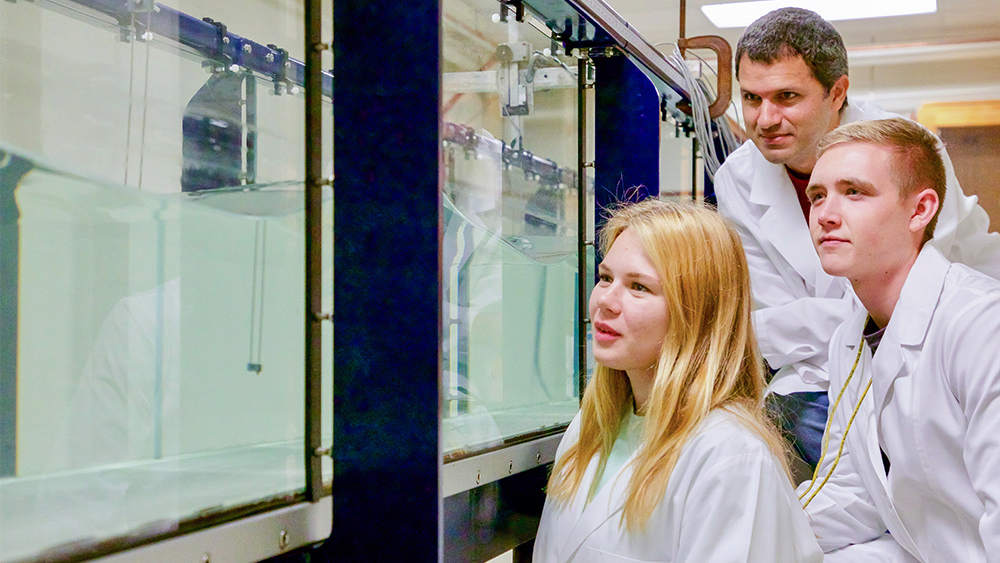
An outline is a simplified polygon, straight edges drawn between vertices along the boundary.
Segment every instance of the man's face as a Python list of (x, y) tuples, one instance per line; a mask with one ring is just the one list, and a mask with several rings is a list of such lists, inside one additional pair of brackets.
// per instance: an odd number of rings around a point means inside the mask
[(801, 57), (797, 55), (784, 57), (771, 64), (754, 62), (745, 55), (741, 58), (738, 78), (740, 86), (744, 121), (747, 134), (769, 162), (785, 165), (797, 172), (809, 173), (814, 165), (816, 148), (821, 137), (839, 124), (839, 111), (846, 97), (848, 78), (842, 75), (828, 93), (814, 75)]
[(908, 268), (918, 252), (923, 228), (911, 221), (916, 207), (917, 194), (902, 198), (892, 169), (895, 153), (888, 147), (866, 143), (852, 142), (834, 145), (825, 152), (815, 164), (806, 193), (811, 203), (809, 222), (812, 238), (824, 270), (830, 275), (847, 277), (852, 283), (871, 283), (893, 279), (900, 268)]

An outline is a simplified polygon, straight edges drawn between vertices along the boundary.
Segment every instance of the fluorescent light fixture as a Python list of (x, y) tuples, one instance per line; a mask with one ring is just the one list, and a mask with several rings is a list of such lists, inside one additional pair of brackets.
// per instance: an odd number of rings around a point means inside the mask
[(784, 7), (802, 7), (813, 11), (829, 21), (897, 16), (937, 12), (937, 0), (800, 0), (796, 1), (776, 0), (759, 0), (753, 1), (703, 5), (701, 9), (705, 16), (718, 28), (744, 27), (770, 11)]

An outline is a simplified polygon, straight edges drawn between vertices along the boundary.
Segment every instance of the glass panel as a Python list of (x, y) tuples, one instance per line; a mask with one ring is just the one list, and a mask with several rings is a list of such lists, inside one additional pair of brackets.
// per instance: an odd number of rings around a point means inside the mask
[(447, 0), (443, 6), (444, 53), (443, 122), (444, 193), (442, 254), (444, 287), (442, 388), (444, 409), (442, 448), (448, 461), (521, 436), (567, 423), (578, 409), (578, 386), (575, 366), (577, 229), (576, 212), (577, 111), (576, 58), (551, 53), (552, 43), (544, 26), (535, 20), (517, 23), (512, 12), (506, 23), (498, 16), (499, 4), (491, 0)]
[[(227, 30), (260, 44), (274, 43), (301, 61), (303, 6), (295, 0), (255, 0), (225, 7), (215, 1), (178, 1), (119, 21), (90, 7), (111, 3), (62, 0), (58, 2), (0, 2), (0, 188), (0, 321), (14, 343), (0, 361), (0, 560), (70, 553), (110, 537), (170, 532), (182, 522), (262, 500), (288, 500), (303, 489), (303, 338), (304, 240), (302, 182), (304, 165), (303, 94), (292, 83), (211, 61), (171, 39), (184, 27), (163, 19), (145, 36), (146, 23), (173, 10), (226, 22)], [(332, 197), (325, 193), (324, 246), (332, 249)], [(332, 405), (332, 360), (324, 358), (324, 405)], [(332, 303), (332, 259), (324, 259), (324, 293)], [(332, 408), (324, 416), (324, 443), (332, 442)], [(325, 327), (324, 350), (332, 350), (332, 329)], [(332, 175), (332, 149), (324, 150), (327, 171)], [(324, 477), (332, 480), (332, 464), (325, 458)]]
[(704, 197), (704, 171), (701, 158), (695, 158), (696, 144), (694, 133), (672, 118), (660, 122), (660, 199), (677, 199), (702, 201)]

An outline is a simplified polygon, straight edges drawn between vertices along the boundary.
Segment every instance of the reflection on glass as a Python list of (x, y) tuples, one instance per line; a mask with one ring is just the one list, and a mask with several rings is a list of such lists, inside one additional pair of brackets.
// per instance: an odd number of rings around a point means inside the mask
[[(72, 554), (93, 543), (122, 535), (137, 536), (174, 530), (185, 521), (264, 500), (290, 500), (304, 488), (303, 439), (303, 102), (301, 93), (245, 70), (212, 63), (159, 35), (139, 38), (81, 2), (0, 2), (0, 190), (0, 323), (13, 328), (12, 346), (0, 357), (0, 560)], [(254, 40), (301, 48), (301, 5), (251, 1), (221, 14), (217, 3), (188, 0), (174, 7), (225, 21), (233, 32), (250, 34), (265, 20), (272, 35)], [(332, 248), (331, 196), (324, 194), (324, 248)], [(332, 404), (332, 361), (324, 357), (324, 405)], [(332, 441), (332, 412), (324, 416), (324, 444)], [(324, 295), (332, 295), (332, 270), (323, 271)], [(323, 349), (332, 350), (332, 330), (325, 326)], [(325, 481), (332, 479), (332, 467), (326, 458)]]
[(451, 0), (444, 3), (443, 165), (446, 177), (443, 196), (443, 343), (442, 387), (444, 411), (442, 446), (447, 461), (526, 435), (568, 423), (578, 408), (576, 365), (576, 314), (577, 223), (576, 218), (577, 84), (575, 59), (551, 52), (552, 41), (530, 22), (502, 21), (495, 1)]

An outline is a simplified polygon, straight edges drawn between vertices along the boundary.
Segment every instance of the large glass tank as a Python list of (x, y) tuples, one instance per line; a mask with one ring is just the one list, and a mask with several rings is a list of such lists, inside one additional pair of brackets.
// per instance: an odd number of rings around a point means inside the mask
[(442, 315), (442, 448), (446, 462), (557, 428), (571, 420), (579, 405), (577, 354), (577, 209), (578, 83), (576, 58), (560, 53), (546, 26), (529, 15), (519, 23), (513, 11), (502, 15), (500, 4), (492, 0), (449, 0), (443, 3), (442, 163), (444, 171), (442, 221), (443, 306)]
[[(115, 19), (95, 7), (109, 2), (1, 2), (0, 9), (0, 279), (3, 351), (0, 355), (0, 560), (55, 558), (85, 551), (110, 538), (167, 533), (232, 509), (289, 502), (304, 489), (303, 438), (304, 317), (303, 96), (292, 72), (282, 76), (251, 72), (238, 58), (218, 59), (174, 39), (183, 35), (180, 20), (163, 27), (168, 9), (215, 19), (220, 43), (227, 32), (254, 39), (239, 51), (249, 58), (254, 45), (273, 44), (267, 53), (301, 60), (303, 16), (300, 2), (255, 0), (225, 7), (216, 1), (179, 0), (170, 6), (139, 1), (127, 19)], [(331, 404), (332, 361), (324, 357), (324, 404)], [(331, 198), (326, 194), (323, 233), (332, 238)], [(322, 278), (327, 302), (332, 294), (332, 270), (326, 266)], [(324, 443), (332, 440), (332, 412), (324, 418)], [(323, 347), (331, 350), (332, 328), (327, 327)], [(325, 151), (328, 173), (332, 174), (332, 149)], [(333, 476), (328, 457), (323, 475)]]

